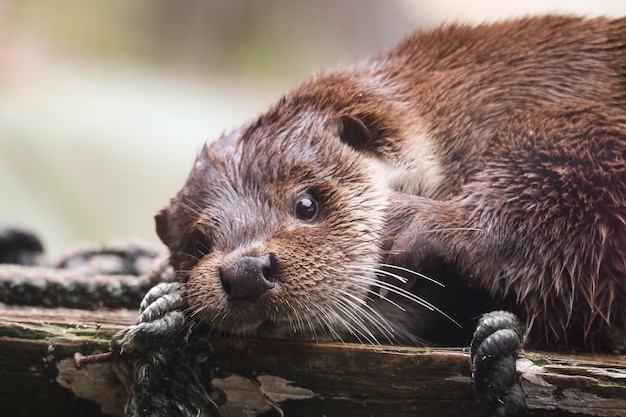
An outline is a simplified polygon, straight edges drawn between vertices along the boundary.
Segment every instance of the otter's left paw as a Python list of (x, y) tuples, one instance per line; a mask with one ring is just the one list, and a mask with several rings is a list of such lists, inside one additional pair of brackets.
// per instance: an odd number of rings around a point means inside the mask
[(221, 415), (217, 404), (225, 401), (225, 395), (211, 384), (212, 374), (206, 360), (210, 354), (210, 348), (204, 341), (190, 336), (192, 328), (185, 314), (185, 286), (180, 283), (161, 283), (152, 288), (146, 295), (141, 304), (138, 324), (129, 327), (114, 335), (111, 342), (112, 351), (119, 355), (113, 364), (116, 374), (126, 386), (129, 394), (125, 410), (127, 416), (140, 417), (183, 417), (198, 416), (217, 417)]
[(516, 369), (517, 354), (523, 340), (524, 329), (519, 320), (514, 314), (501, 311), (496, 311), (485, 315), (480, 319), (471, 344), (471, 353), (472, 371), (476, 395), (483, 407), (486, 417), (496, 417), (522, 416), (526, 414), (525, 398), (521, 387)]
[(175, 340), (186, 327), (187, 321), (183, 310), (185, 306), (184, 297), (185, 293), (183, 283), (160, 283), (151, 289), (146, 295), (141, 303), (138, 324), (125, 328), (114, 335), (111, 341), (112, 350), (121, 354), (140, 353), (150, 348), (161, 345), (169, 340)]

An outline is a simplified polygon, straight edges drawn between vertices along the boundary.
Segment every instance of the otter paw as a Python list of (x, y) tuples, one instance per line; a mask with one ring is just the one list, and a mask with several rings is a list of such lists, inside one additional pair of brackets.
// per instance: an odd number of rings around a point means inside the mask
[(137, 417), (195, 416), (220, 417), (217, 404), (225, 402), (225, 395), (211, 384), (212, 376), (207, 360), (211, 351), (204, 341), (199, 341), (191, 337), (191, 327), (185, 313), (185, 285), (180, 283), (160, 283), (147, 292), (140, 306), (140, 314), (138, 324), (129, 327), (114, 335), (111, 342), (111, 349), (120, 355), (113, 363), (115, 372), (127, 389), (129, 396), (125, 409), (126, 415)]
[(150, 322), (154, 321), (164, 316), (170, 312), (176, 311), (184, 308), (185, 303), (184, 300), (185, 293), (184, 284), (176, 282), (169, 283), (163, 282), (152, 287), (144, 297), (140, 305), (140, 310), (139, 323)]
[(480, 319), (471, 344), (471, 362), (475, 393), (484, 410), (485, 415), (489, 417), (496, 417), (522, 416), (526, 414), (525, 398), (521, 387), (516, 369), (517, 354), (524, 338), (524, 329), (519, 320), (514, 314), (500, 311), (486, 314)]
[(138, 324), (130, 326), (120, 331), (113, 336), (111, 342), (111, 347), (114, 352), (123, 353), (135, 353), (142, 352), (152, 347), (178, 339), (187, 324), (187, 319), (184, 313), (185, 303), (184, 299), (185, 295), (184, 285), (180, 283), (161, 283), (150, 289), (141, 303)]

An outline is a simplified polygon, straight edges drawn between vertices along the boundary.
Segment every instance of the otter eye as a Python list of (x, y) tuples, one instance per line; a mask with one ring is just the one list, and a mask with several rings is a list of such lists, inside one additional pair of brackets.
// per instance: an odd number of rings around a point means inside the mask
[(295, 214), (297, 218), (303, 221), (311, 221), (315, 219), (318, 213), (318, 202), (311, 196), (307, 194), (302, 196), (298, 198), (295, 204)]

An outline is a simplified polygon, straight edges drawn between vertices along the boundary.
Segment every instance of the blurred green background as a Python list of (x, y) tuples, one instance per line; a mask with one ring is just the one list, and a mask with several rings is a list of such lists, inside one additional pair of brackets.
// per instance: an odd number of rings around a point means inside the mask
[(152, 217), (181, 188), (199, 147), (257, 114), (289, 88), (317, 70), (344, 62), (349, 62), (396, 43), (405, 33), (450, 21), (474, 22), (552, 11), (593, 15), (626, 15), (626, 0), (587, 1), (533, 0), (522, 2), (441, 0), (437, 1), (403, 0), (319, 1), (254, 0), (0, 0), (0, 222), (24, 225), (37, 231), (43, 238), (49, 259), (54, 259), (64, 248), (81, 241), (104, 241), (113, 237), (136, 236), (157, 242)]

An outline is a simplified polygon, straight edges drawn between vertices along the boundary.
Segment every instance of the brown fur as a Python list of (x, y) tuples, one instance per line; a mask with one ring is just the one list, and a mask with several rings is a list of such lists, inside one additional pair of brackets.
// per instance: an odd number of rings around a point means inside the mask
[(466, 275), (493, 294), (502, 298), (509, 295), (536, 329), (534, 342), (565, 342), (579, 333), (598, 346), (602, 344), (600, 337), (611, 328), (626, 329), (626, 113), (604, 106), (578, 105), (524, 116), (497, 130), (490, 147), (482, 156), (483, 168), (452, 198), (440, 201), (397, 193), (392, 198), (389, 236), (394, 240), (392, 262), (400, 262), (415, 268), (423, 267), (430, 261), (443, 258), (458, 264)]
[[(157, 231), (172, 253), (172, 261), (188, 288), (190, 308), (217, 329), (240, 334), (283, 334), (294, 332), (314, 337), (340, 338), (349, 332), (361, 339), (401, 341), (422, 337), (426, 309), (396, 293), (388, 298), (410, 308), (404, 313), (369, 290), (379, 282), (400, 283), (379, 271), (381, 262), (422, 269), (441, 259), (458, 267), (464, 285), (482, 287), (496, 300), (508, 300), (552, 340), (565, 341), (573, 332), (582, 331), (589, 341), (602, 331), (626, 328), (626, 19), (614, 20), (548, 16), (474, 27), (449, 26), (411, 36), (390, 51), (360, 63), (314, 77), (291, 92), (259, 118), (202, 150), (184, 189), (157, 218)], [(276, 286), (253, 303), (227, 300), (218, 272), (245, 256), (259, 256), (270, 253), (276, 270)], [(313, 221), (303, 222), (293, 216), (294, 202), (302, 195), (312, 195), (320, 202), (320, 213)]]

